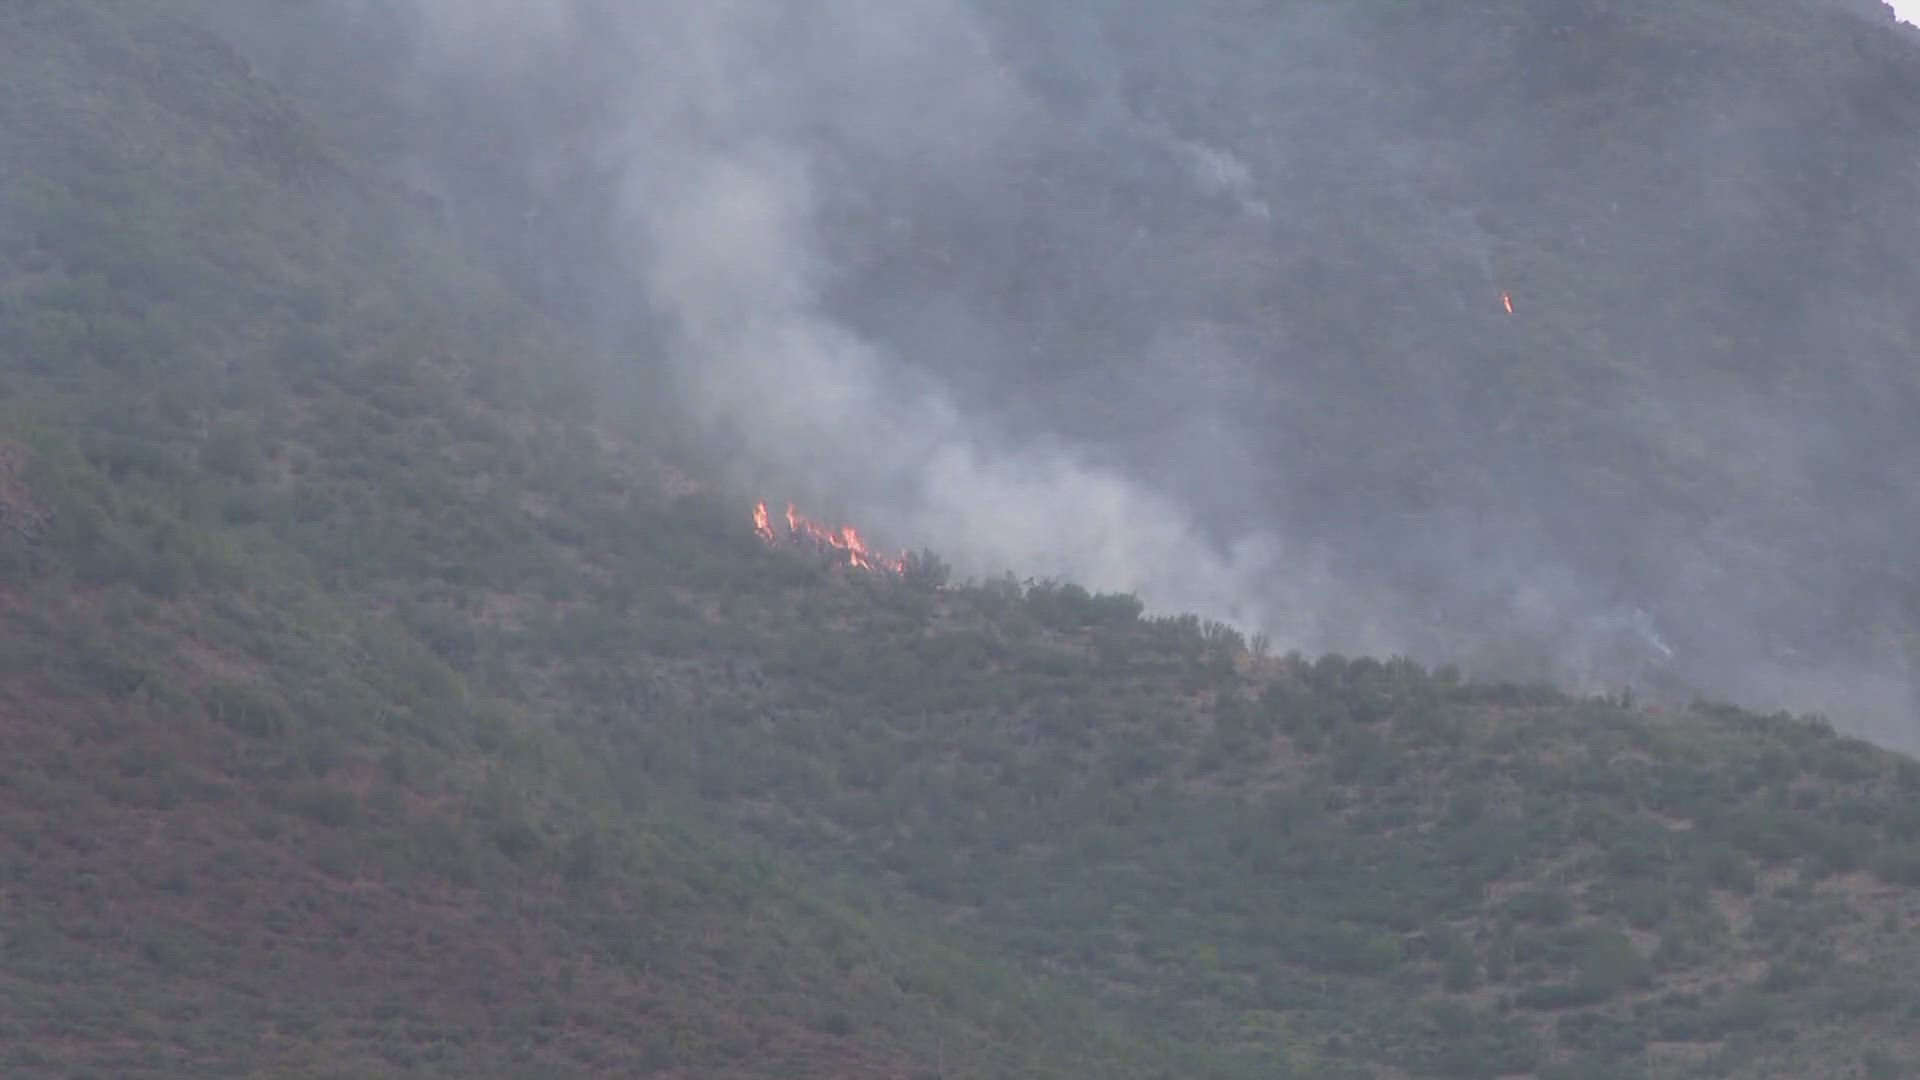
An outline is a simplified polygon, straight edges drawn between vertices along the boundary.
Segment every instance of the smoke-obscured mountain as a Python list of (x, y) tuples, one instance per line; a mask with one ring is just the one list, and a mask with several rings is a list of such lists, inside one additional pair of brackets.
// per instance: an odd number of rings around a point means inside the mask
[(868, 519), (904, 546), (934, 545), (971, 572), (1066, 575), (1265, 631), (1286, 646), (1398, 652), (1486, 671), (1681, 698), (1699, 693), (1831, 711), (1853, 729), (1910, 745), (1916, 597), (1906, 539), (1916, 522), (1915, 209), (1920, 203), (1920, 50), (1880, 3), (1795, 0), (1772, 3), (1003, 3), (954, 0), (807, 5), (557, 2), (530, 6), (335, 2), (285, 8), (215, 2), (235, 39), (537, 302), (664, 383), (653, 390), (704, 421), (705, 453), (742, 491), (800, 491)]
[[(1355, 453), (1352, 490), (1312, 491), (1291, 467), (1267, 488), (1261, 410), (1286, 408), (1324, 441), (1364, 402), (1354, 352), (1291, 352), (1324, 413), (1255, 392), (1276, 369), (1238, 346), (1259, 305), (1228, 256), (1268, 262), (1260, 287), (1320, 288), (1264, 246), (1286, 218), (1251, 149), (1195, 128), (1218, 111), (1190, 102), (1173, 152), (1140, 114), (1166, 73), (1254, 51), (1285, 14), (1300, 94), (1365, 58), (1379, 77), (1479, 39), (1450, 7), (1361, 22), (1300, 8), (1211, 5), (1188, 24), (958, 6), (633, 5), (645, 25), (591, 21), (585, 7), (296, 4), (215, 11), (159, 0), (20, 0), (0, 12), (0, 1075), (33, 1076), (1305, 1077), (1902, 1077), (1917, 1057), (1920, 767), (1816, 720), (1709, 705), (1656, 709), (1379, 658), (1287, 655), (1284, 633), (1394, 635), (1419, 586), (1483, 569), (1487, 626), (1519, 618), (1499, 581), (1524, 583), (1541, 665), (1567, 664), (1597, 619), (1661, 652), (1689, 648), (1654, 596), (1599, 603), (1571, 551), (1610, 558), (1609, 536), (1697, 528), (1716, 488), (1583, 534), (1551, 528), (1550, 497), (1393, 503)], [(1579, 267), (1489, 239), (1483, 285), (1462, 286), (1460, 325), (1533, 336), (1548, 382), (1528, 389), (1517, 351), (1486, 389), (1554, 408), (1459, 436), (1491, 441), (1582, 410), (1553, 396), (1552, 325), (1526, 323)], [(1273, 640), (1070, 582), (952, 584), (939, 553), (855, 558), (858, 536), (753, 507), (790, 490), (803, 509), (871, 508), (875, 545), (939, 539), (956, 562), (1085, 568), (1273, 624)], [(1375, 507), (1420, 508), (1426, 562), (1399, 585), (1364, 567), (1410, 558)], [(1712, 39), (1711, 8), (1620, 9), (1677, 42)], [(1384, 336), (1412, 315), (1332, 289), (1308, 294)], [(1839, 64), (1842, 35), (1816, 19), (1788, 53)], [(1071, 271), (1051, 313), (1031, 279), (1052, 249)], [(1855, 600), (1809, 588), (1830, 557), (1785, 578), (1844, 620)], [(578, 188), (531, 228), (512, 177), (533, 192)], [(1204, 333), (1166, 337), (1167, 313), (1218, 302)], [(1743, 50), (1792, 28), (1777, 11), (1740, 31)], [(1376, 158), (1390, 124), (1335, 135)], [(1031, 327), (1072, 341), (1018, 362)], [(1130, 258), (1115, 223), (1158, 220)], [(1387, 250), (1356, 214), (1345, 251)], [(1421, 443), (1407, 419), (1373, 427), (1380, 442)], [(1302, 309), (1296, 332), (1332, 335), (1340, 321)], [(1459, 239), (1406, 252), (1434, 266)], [(1361, 201), (1331, 178), (1315, 198)]]

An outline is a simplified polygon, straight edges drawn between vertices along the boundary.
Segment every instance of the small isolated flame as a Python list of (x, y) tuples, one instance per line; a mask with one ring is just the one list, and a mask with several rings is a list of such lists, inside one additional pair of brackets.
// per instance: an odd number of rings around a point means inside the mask
[[(853, 526), (830, 527), (813, 521), (800, 514), (791, 502), (786, 507), (787, 536), (785, 542), (807, 544), (818, 550), (844, 553), (848, 565), (859, 569), (903, 574), (906, 569), (905, 555), (893, 556), (883, 555), (870, 549)], [(756, 534), (769, 543), (781, 543), (771, 525), (769, 513), (763, 501), (754, 507), (753, 517)]]
[(1501, 300), (1506, 312), (1510, 315), (1514, 313), (1514, 307), (1512, 299), (1509, 292), (1503, 289), (1500, 294)]

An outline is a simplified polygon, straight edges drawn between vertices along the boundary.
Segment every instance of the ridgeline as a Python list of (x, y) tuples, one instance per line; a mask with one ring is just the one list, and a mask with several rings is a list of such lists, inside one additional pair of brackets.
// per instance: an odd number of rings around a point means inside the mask
[(440, 218), (391, 190), (193, 13), (149, 0), (28, 0), (0, 12), (0, 930), (0, 1073), (10, 1076), (1386, 1077), (1910, 1076), (1920, 1051), (1920, 763), (1837, 734), (1826, 721), (1704, 705), (1676, 710), (1470, 679), (1401, 659), (1277, 656), (1229, 628), (1065, 584), (946, 583), (930, 558), (895, 576), (763, 543), (744, 503), (703, 486), (673, 439), (600, 408), (593, 352), (440, 233)]

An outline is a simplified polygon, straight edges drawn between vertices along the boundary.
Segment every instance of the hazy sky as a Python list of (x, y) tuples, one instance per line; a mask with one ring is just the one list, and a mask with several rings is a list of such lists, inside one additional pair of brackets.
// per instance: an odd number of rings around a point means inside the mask
[(1898, 19), (1908, 22), (1914, 22), (1917, 16), (1920, 16), (1920, 0), (1888, 0)]

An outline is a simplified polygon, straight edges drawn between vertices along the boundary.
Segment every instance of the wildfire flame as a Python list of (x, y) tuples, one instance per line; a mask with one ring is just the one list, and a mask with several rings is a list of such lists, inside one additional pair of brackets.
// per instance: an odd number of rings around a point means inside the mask
[[(879, 554), (867, 546), (854, 526), (848, 525), (835, 528), (818, 523), (800, 514), (792, 502), (786, 506), (787, 542), (808, 544), (819, 550), (843, 553), (849, 566), (863, 570), (884, 571), (901, 574), (907, 569), (905, 555), (892, 556)], [(781, 540), (773, 528), (766, 504), (763, 500), (754, 506), (753, 517), (755, 533), (769, 543), (779, 544)]]
[(1501, 300), (1506, 312), (1510, 315), (1514, 313), (1514, 307), (1512, 299), (1508, 291), (1503, 289), (1500, 294)]

